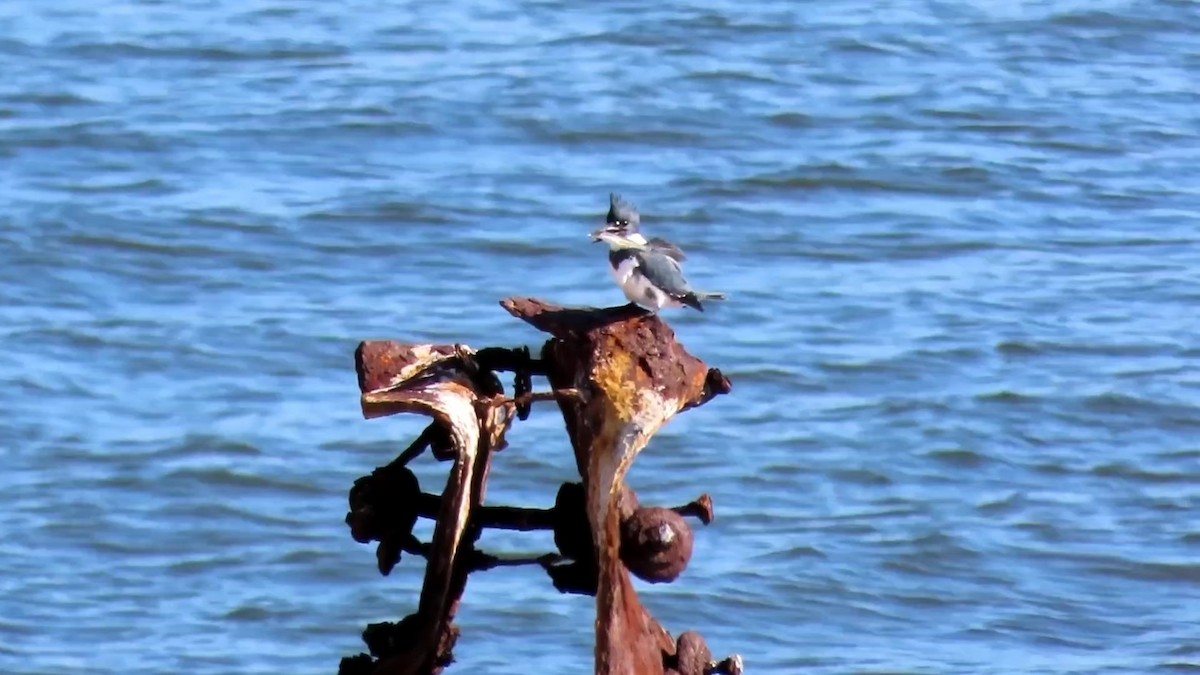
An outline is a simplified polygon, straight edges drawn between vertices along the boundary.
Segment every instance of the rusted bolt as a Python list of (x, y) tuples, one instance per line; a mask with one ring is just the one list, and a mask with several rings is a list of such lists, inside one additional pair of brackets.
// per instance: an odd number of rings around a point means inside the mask
[(415, 475), (406, 467), (393, 465), (375, 470), (371, 475), (357, 479), (349, 492), (348, 499), (350, 509), (345, 519), (353, 538), (360, 543), (380, 542), (376, 552), (378, 568), (382, 574), (387, 575), (399, 561), (405, 543), (409, 540), (418, 515), (421, 496), (419, 483)]
[(707, 526), (713, 522), (715, 518), (715, 514), (712, 499), (706, 492), (693, 501), (686, 505), (671, 509), (682, 516), (690, 516), (699, 518), (702, 523)]
[(705, 387), (717, 395), (730, 393), (732, 389), (732, 383), (718, 368), (710, 368), (706, 374)]
[(586, 496), (581, 483), (562, 483), (557, 494), (554, 509), (553, 531), (555, 544), (562, 555), (573, 560), (589, 561), (595, 558), (593, 550), (592, 537), (586, 513)]
[(695, 631), (688, 631), (679, 635), (677, 639), (676, 658), (676, 667), (681, 675), (706, 675), (712, 663), (712, 655), (703, 637)]
[(620, 557), (629, 570), (643, 580), (653, 583), (670, 582), (677, 578), (687, 566), (693, 549), (693, 533), (681, 515), (669, 509), (658, 507), (649, 507), (639, 509), (621, 523), (621, 536)]
[(732, 389), (732, 383), (719, 369), (711, 368), (706, 372), (705, 382), (700, 397), (685, 406), (685, 409), (699, 406), (706, 403), (719, 395), (728, 394)]
[(411, 470), (404, 467), (391, 467), (377, 470), (370, 475), (357, 479), (348, 494), (349, 512), (345, 518), (355, 540), (364, 544), (381, 538), (386, 534), (398, 531), (410, 533), (417, 518), (417, 499), (420, 494), (419, 482)]
[(743, 675), (743, 663), (740, 655), (735, 654), (719, 662), (715, 662), (705, 671), (705, 675)]
[(363, 632), (362, 638), (372, 656), (382, 659), (407, 650), (415, 644), (419, 630), (419, 621), (416, 614), (411, 614), (398, 622), (385, 622), (369, 624)]
[(368, 654), (361, 653), (351, 657), (343, 657), (339, 664), (338, 671), (338, 675), (369, 675), (374, 671), (375, 665), (375, 660)]

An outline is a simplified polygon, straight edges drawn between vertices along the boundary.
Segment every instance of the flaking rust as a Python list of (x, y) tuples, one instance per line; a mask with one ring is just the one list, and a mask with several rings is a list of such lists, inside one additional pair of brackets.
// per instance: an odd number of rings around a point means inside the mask
[[(431, 424), (395, 461), (358, 480), (351, 492), (347, 522), (356, 541), (378, 541), (379, 570), (386, 574), (404, 552), (426, 558), (426, 571), (417, 611), (396, 623), (372, 624), (363, 634), (371, 653), (343, 659), (339, 672), (347, 674), (438, 674), (450, 661), (459, 630), (452, 623), (470, 572), (529, 562), (543, 566), (557, 590), (596, 596), (595, 674), (602, 675), (702, 675), (741, 672), (740, 656), (714, 662), (701, 636), (689, 630), (674, 640), (640, 602), (629, 573), (657, 583), (676, 580), (691, 558), (693, 534), (683, 516), (698, 517), (705, 525), (714, 519), (712, 500), (706, 495), (678, 508), (643, 507), (624, 481), (633, 463), (655, 433), (676, 414), (731, 390), (728, 379), (687, 352), (664, 320), (632, 307), (568, 309), (530, 298), (510, 298), (500, 304), (513, 315), (552, 335), (535, 359), (524, 349), (485, 348), (478, 351), (462, 346), (405, 345), (386, 341), (362, 343), (355, 354), (363, 412), (366, 418), (413, 412), (431, 417)], [(556, 400), (561, 410), (582, 483), (560, 485), (553, 509), (483, 506), (492, 455), (505, 446), (504, 434), (515, 419), (525, 419), (533, 401)], [(552, 529), (558, 552), (533, 557), (506, 559), (476, 551), (475, 544), (483, 528)], [(442, 495), (424, 494), (407, 465), (428, 446), (439, 460), (453, 461)], [(432, 542), (420, 543), (411, 533), (417, 516), (436, 518)], [(515, 372), (514, 397), (506, 397), (496, 371)], [(532, 392), (532, 375), (546, 376), (551, 392)]]

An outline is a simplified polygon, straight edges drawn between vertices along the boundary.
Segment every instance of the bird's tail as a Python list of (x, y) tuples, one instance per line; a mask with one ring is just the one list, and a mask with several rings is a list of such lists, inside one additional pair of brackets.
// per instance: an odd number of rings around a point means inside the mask
[(702, 312), (704, 311), (702, 302), (709, 300), (723, 300), (727, 297), (725, 293), (699, 292), (690, 292), (685, 295), (677, 298), (684, 304)]

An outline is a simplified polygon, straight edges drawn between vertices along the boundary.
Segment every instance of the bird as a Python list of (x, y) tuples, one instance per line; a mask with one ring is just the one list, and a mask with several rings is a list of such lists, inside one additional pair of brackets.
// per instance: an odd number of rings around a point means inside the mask
[(590, 234), (593, 242), (605, 242), (609, 247), (609, 260), (613, 276), (627, 298), (633, 303), (653, 313), (665, 308), (690, 307), (703, 312), (703, 300), (722, 300), (727, 297), (724, 293), (694, 291), (682, 273), (682, 264), (687, 257), (680, 247), (664, 239), (653, 237), (648, 239), (640, 233), (640, 216), (637, 210), (615, 193), (611, 193), (606, 225)]

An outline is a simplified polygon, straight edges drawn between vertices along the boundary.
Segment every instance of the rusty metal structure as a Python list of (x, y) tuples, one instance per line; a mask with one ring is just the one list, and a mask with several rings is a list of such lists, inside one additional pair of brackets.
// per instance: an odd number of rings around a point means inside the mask
[[(629, 574), (653, 582), (671, 582), (687, 567), (694, 539), (685, 515), (710, 523), (714, 513), (707, 495), (678, 508), (642, 507), (624, 478), (655, 432), (679, 412), (702, 405), (732, 388), (728, 379), (687, 352), (664, 321), (635, 307), (568, 309), (530, 298), (510, 298), (500, 303), (508, 312), (550, 335), (536, 358), (525, 348), (408, 345), (387, 341), (362, 342), (355, 353), (363, 414), (367, 418), (414, 412), (433, 418), (430, 424), (396, 460), (357, 480), (350, 491), (346, 521), (355, 540), (375, 543), (379, 570), (386, 576), (405, 553), (426, 558), (424, 581), (416, 611), (398, 622), (369, 625), (362, 635), (370, 653), (343, 658), (338, 671), (343, 675), (427, 675), (440, 673), (450, 662), (459, 631), (453, 622), (470, 572), (510, 564), (541, 564), (558, 591), (596, 596), (595, 674), (600, 675), (740, 675), (743, 663), (737, 655), (716, 662), (699, 634), (688, 630), (675, 638), (642, 606)], [(515, 420), (527, 418), (535, 401), (555, 401), (561, 410), (582, 482), (561, 485), (552, 510), (484, 505), (492, 456), (506, 447), (505, 433)], [(507, 560), (478, 551), (474, 544), (486, 527), (521, 530), (552, 529), (557, 552), (529, 560)], [(442, 495), (424, 494), (407, 464), (428, 448), (436, 459), (452, 463)], [(419, 516), (436, 520), (431, 542), (420, 542), (412, 533)], [(514, 372), (513, 395), (506, 395), (499, 372)], [(550, 392), (533, 392), (534, 375), (548, 379)]]

